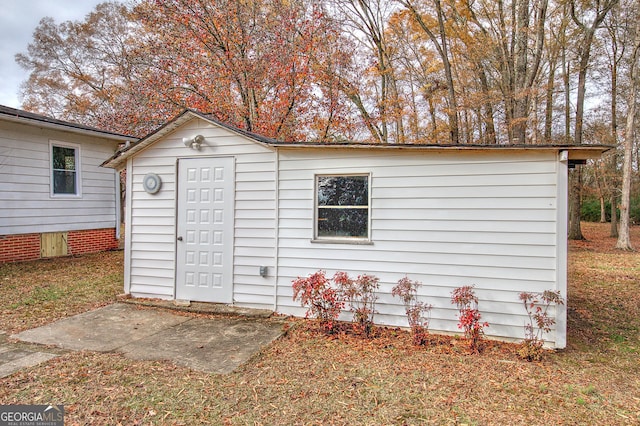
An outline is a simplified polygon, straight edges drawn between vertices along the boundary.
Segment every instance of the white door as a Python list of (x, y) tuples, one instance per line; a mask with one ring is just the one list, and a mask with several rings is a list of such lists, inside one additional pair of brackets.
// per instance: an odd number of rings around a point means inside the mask
[(178, 163), (177, 248), (176, 299), (207, 302), (231, 303), (233, 296), (233, 229), (234, 159), (230, 157), (212, 158), (180, 159)]

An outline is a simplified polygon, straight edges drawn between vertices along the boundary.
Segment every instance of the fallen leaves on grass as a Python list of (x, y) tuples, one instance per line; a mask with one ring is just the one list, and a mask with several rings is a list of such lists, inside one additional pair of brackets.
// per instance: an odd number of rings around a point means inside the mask
[[(592, 360), (606, 360), (606, 364), (613, 363), (630, 371), (638, 371), (640, 348), (640, 253), (615, 250), (615, 238), (609, 237), (609, 224), (584, 223), (582, 228), (587, 241), (570, 241), (569, 266), (568, 327), (568, 349), (580, 353), (586, 358)], [(631, 231), (632, 242), (636, 247), (640, 247), (640, 227), (633, 227)], [(629, 358), (629, 354), (637, 356)]]
[(0, 314), (2, 318), (0, 329), (9, 333), (15, 333), (49, 323), (55, 320), (80, 313), (115, 301), (115, 296), (123, 292), (123, 251), (113, 251), (80, 256), (47, 259), (30, 262), (0, 264)]
[(102, 354), (87, 352), (70, 353), (33, 369), (22, 371), (1, 381), (0, 404), (35, 402), (64, 404), (67, 411), (67, 424), (265, 424), (278, 425), (301, 424), (494, 424), (633, 423), (640, 404), (629, 401), (628, 386), (633, 379), (623, 376), (611, 377), (611, 372), (593, 369), (585, 373), (581, 367), (574, 367), (552, 360), (541, 363), (519, 362), (510, 349), (500, 344), (478, 356), (447, 349), (446, 338), (438, 345), (422, 348), (413, 346), (408, 332), (384, 328), (375, 339), (365, 340), (353, 335), (329, 338), (304, 321), (296, 320), (297, 325), (285, 336), (266, 348), (236, 372), (228, 375), (203, 374), (164, 362), (133, 361), (113, 353)]
[[(272, 343), (231, 375), (216, 375), (199, 373), (164, 362), (133, 361), (113, 353), (102, 354), (86, 352), (71, 353), (0, 380), (0, 403), (65, 403), (67, 424), (169, 424), (173, 425), (212, 424), (244, 425), (385, 424), (409, 425), (418, 424), (638, 424), (640, 420), (640, 368), (638, 362), (640, 255), (613, 251), (611, 242), (600, 242), (608, 225), (586, 224), (583, 229), (589, 241), (571, 245), (568, 305), (568, 349), (547, 355), (545, 361), (529, 363), (516, 358), (513, 345), (489, 341), (482, 355), (469, 355), (465, 341), (447, 336), (430, 335), (429, 344), (423, 347), (413, 346), (408, 331), (378, 328), (373, 339), (364, 339), (351, 333), (328, 336), (318, 332), (309, 321), (295, 320), (284, 337)], [(637, 227), (631, 235), (636, 246), (640, 246)]]

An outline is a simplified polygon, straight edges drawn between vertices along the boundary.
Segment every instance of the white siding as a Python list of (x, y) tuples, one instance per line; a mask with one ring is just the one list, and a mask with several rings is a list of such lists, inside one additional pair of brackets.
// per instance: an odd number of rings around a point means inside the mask
[[(0, 235), (49, 232), (109, 228), (115, 228), (116, 214), (115, 170), (100, 167), (101, 163), (114, 154), (118, 143), (105, 139), (58, 131), (48, 130), (35, 126), (0, 121)], [(51, 140), (79, 145), (81, 154), (81, 198), (55, 198), (50, 195), (51, 172), (50, 167), (50, 148), (49, 144)]]
[[(483, 319), (491, 323), (486, 334), (502, 338), (522, 338), (526, 315), (517, 295), (523, 291), (563, 290), (558, 276), (564, 273), (558, 260), (557, 244), (564, 236), (558, 236), (558, 162), (554, 152), (505, 151), (488, 153), (463, 151), (449, 152), (325, 149), (306, 150), (282, 148), (280, 152), (279, 194), (278, 311), (300, 315), (303, 311), (291, 298), (291, 281), (321, 269), (331, 276), (340, 269), (354, 275), (366, 273), (378, 276), (382, 280), (376, 323), (407, 326), (404, 308), (389, 294), (396, 282), (405, 275), (424, 284), (420, 296), (433, 305), (431, 329), (457, 333), (457, 311), (450, 301), (450, 293), (454, 288), (465, 285), (475, 285)], [(312, 242), (314, 209), (314, 175), (326, 173), (371, 173), (371, 246)], [(547, 339), (554, 345), (553, 332)]]
[[(229, 156), (235, 157), (235, 213), (233, 282), (234, 286), (234, 303), (243, 306), (265, 308), (274, 308), (275, 278), (271, 276), (264, 278), (259, 275), (259, 266), (267, 266), (272, 274), (275, 269), (275, 154), (273, 150), (200, 119), (193, 119), (158, 141), (129, 160), (131, 191), (130, 203), (131, 213), (130, 227), (127, 231), (131, 237), (127, 249), (128, 271), (125, 275), (125, 289), (135, 296), (167, 298), (172, 299), (175, 293), (176, 245), (176, 165), (179, 158)], [(150, 172), (158, 174), (163, 182), (159, 193), (150, 195), (143, 191), (142, 183), (144, 175)], [(206, 142), (199, 151), (184, 147), (182, 137), (191, 137), (196, 134), (204, 135)]]

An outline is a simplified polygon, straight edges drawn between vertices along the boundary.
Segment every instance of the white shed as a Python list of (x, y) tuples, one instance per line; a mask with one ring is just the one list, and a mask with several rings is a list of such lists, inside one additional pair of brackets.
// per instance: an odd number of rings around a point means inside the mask
[[(284, 314), (303, 315), (305, 310), (292, 300), (292, 280), (324, 269), (329, 277), (337, 271), (378, 276), (381, 284), (375, 321), (382, 325), (407, 326), (403, 305), (391, 296), (391, 288), (405, 275), (424, 284), (419, 297), (433, 305), (430, 329), (457, 333), (457, 310), (449, 300), (453, 288), (474, 284), (483, 319), (491, 323), (486, 335), (508, 340), (522, 338), (526, 314), (517, 295), (523, 291), (559, 290), (566, 299), (567, 249), (567, 171), (570, 163), (600, 156), (607, 146), (456, 146), (283, 143), (236, 129), (189, 109), (152, 134), (103, 164), (116, 169), (127, 168), (129, 201), (126, 208), (125, 293), (140, 297), (211, 302), (270, 309)], [(560, 306), (555, 312), (557, 325), (546, 341), (559, 349), (566, 345), (566, 309)], [(343, 190), (353, 201), (333, 206), (334, 190)]]
[(118, 247), (120, 186), (118, 174), (114, 171), (100, 167), (102, 162), (114, 155), (119, 145), (131, 139), (130, 137), (59, 120), (0, 105), (0, 262), (28, 260), (59, 255), (76, 254), (99, 251)]

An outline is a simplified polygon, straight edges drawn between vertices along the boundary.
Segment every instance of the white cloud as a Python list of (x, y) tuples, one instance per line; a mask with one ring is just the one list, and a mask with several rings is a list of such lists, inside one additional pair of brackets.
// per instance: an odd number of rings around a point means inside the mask
[(106, 0), (3, 0), (0, 10), (0, 104), (16, 108), (20, 107), (18, 96), (20, 85), (27, 77), (26, 72), (17, 65), (14, 58), (16, 54), (26, 52), (28, 44), (32, 41), (33, 32), (42, 18), (51, 17), (58, 23), (70, 20), (83, 20), (85, 16), (93, 10), (95, 6)]

